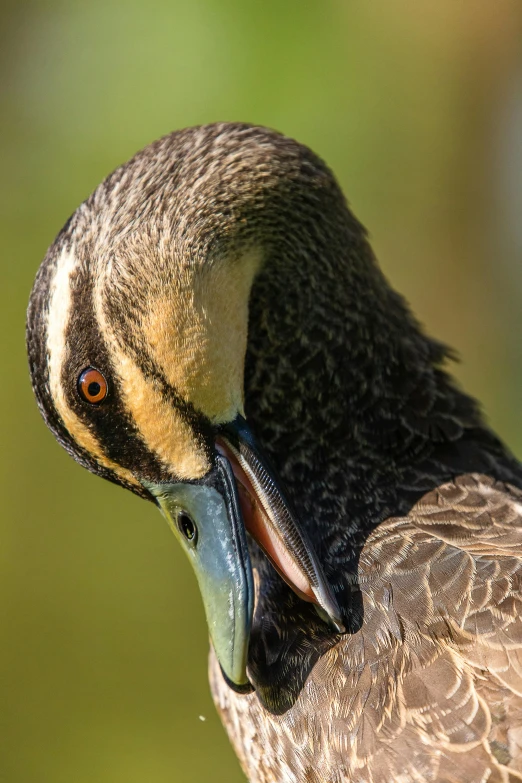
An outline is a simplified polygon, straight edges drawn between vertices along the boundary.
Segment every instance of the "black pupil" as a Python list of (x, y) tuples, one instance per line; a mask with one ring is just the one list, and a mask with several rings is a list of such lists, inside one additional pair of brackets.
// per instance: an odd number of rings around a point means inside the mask
[(88, 394), (93, 397), (98, 395), (101, 391), (101, 387), (99, 383), (94, 381), (88, 384)]
[(189, 540), (194, 540), (196, 533), (196, 529), (194, 524), (191, 518), (185, 513), (181, 512), (178, 516), (178, 523), (181, 531), (185, 537)]

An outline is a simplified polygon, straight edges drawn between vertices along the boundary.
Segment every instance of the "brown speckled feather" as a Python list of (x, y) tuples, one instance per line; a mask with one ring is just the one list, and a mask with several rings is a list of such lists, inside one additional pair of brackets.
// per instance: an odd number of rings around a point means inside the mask
[(369, 537), (362, 550), (358, 573), (364, 608), (364, 624), (357, 633), (343, 638), (318, 661), (293, 707), (282, 715), (270, 715), (256, 703), (256, 695), (239, 696), (224, 687), (212, 657), (210, 669), (214, 697), (249, 780), (259, 783), (316, 783), (350, 781), (374, 783), (409, 783), (413, 781), (465, 782), (522, 780), (522, 682), (522, 623), (520, 610), (522, 566), (522, 492), (484, 476), (471, 473), (426, 494), (406, 517), (386, 519)]

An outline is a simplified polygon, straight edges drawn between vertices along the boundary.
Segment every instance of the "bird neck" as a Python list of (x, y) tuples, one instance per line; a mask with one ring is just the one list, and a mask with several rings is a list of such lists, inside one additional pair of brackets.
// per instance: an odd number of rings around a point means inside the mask
[[(303, 517), (317, 516), (318, 498), (327, 488), (336, 499), (337, 512), (364, 492), (368, 495), (395, 478), (401, 467), (426, 457), (436, 443), (458, 439), (466, 427), (479, 426), (480, 418), (473, 401), (457, 389), (441, 366), (448, 352), (445, 347), (423, 334), (403, 299), (391, 289), (376, 263), (362, 228), (347, 210), (329, 236), (305, 242), (294, 235), (294, 244), (288, 243), (284, 254), (274, 253), (267, 260), (254, 285), (250, 301), (249, 339), (245, 375), (246, 414), (289, 488)], [(326, 502), (324, 512), (333, 510)]]
[[(329, 231), (311, 231), (302, 225), (296, 234), (287, 234), (285, 244), (269, 254), (251, 289), (248, 344), (245, 367), (245, 413), (286, 488), (300, 524), (306, 531), (342, 611), (346, 627), (354, 634), (363, 625), (364, 607), (358, 585), (359, 562), (368, 538), (383, 519), (407, 515), (416, 501), (428, 491), (461, 473), (479, 471), (504, 479), (518, 472), (500, 442), (485, 428), (474, 401), (457, 388), (442, 366), (448, 349), (423, 334), (404, 300), (393, 291), (379, 270), (362, 228), (347, 211)], [(250, 540), (250, 552), (258, 587), (249, 656), (249, 675), (261, 703), (279, 714), (293, 705), (317, 659), (336, 641), (309, 604), (299, 600), (277, 575), (259, 549)]]

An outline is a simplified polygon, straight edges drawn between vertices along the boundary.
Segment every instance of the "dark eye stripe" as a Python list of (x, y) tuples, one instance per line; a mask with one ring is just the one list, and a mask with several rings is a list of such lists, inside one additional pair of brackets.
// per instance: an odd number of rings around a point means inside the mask
[[(71, 306), (66, 338), (68, 349), (66, 359), (62, 367), (61, 382), (69, 406), (93, 434), (107, 458), (135, 475), (155, 481), (172, 479), (172, 471), (167, 469), (144, 441), (122, 398), (107, 337), (100, 328), (94, 308), (92, 275), (87, 265), (82, 263), (80, 257), (78, 266), (71, 279)], [(98, 370), (108, 385), (107, 397), (100, 403), (85, 404), (85, 400), (78, 387), (78, 380), (86, 370)], [(117, 483), (123, 483), (116, 475), (114, 479)], [(98, 465), (93, 472), (101, 472)]]

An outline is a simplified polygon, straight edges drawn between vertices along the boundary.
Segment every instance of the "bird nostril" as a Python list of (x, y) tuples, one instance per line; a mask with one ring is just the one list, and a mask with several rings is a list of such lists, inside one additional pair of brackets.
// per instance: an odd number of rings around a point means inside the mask
[(189, 515), (183, 511), (179, 511), (177, 517), (177, 522), (179, 530), (183, 534), (185, 538), (193, 544), (195, 544), (197, 539), (197, 529), (195, 524)]

